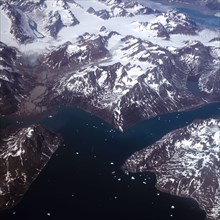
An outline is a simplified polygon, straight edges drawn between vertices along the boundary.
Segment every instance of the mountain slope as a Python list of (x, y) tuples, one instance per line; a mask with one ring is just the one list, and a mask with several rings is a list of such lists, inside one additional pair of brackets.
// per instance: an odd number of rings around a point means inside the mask
[[(219, 81), (217, 68), (218, 56), (215, 56), (211, 47), (207, 47), (199, 42), (186, 42), (184, 47), (173, 51), (163, 48), (148, 41), (144, 41), (133, 36), (129, 36), (123, 37), (117, 33), (113, 32), (108, 32), (104, 27), (97, 36), (87, 34), (80, 37), (78, 42), (74, 47), (70, 44), (64, 45), (58, 49), (45, 55), (42, 61), (48, 66), (58, 71), (63, 66), (67, 66), (72, 70), (60, 76), (52, 89), (45, 98), (44, 103), (49, 99), (52, 104), (61, 103), (71, 105), (77, 105), (100, 116), (118, 128), (122, 130), (141, 120), (150, 118), (159, 114), (187, 109), (198, 106), (207, 101), (219, 101)], [(188, 83), (192, 81), (197, 85), (199, 94), (194, 94), (188, 87)], [(102, 54), (100, 63), (97, 63), (97, 49)], [(57, 62), (57, 54), (61, 54), (62, 59)], [(97, 46), (89, 47), (90, 43)], [(97, 44), (97, 39), (102, 42)], [(89, 59), (87, 54), (91, 54)], [(116, 47), (113, 45), (121, 45)]]
[(160, 190), (174, 195), (193, 198), (199, 203), (200, 207), (206, 211), (207, 215), (207, 220), (215, 220), (220, 218), (220, 175), (219, 171), (220, 145), (220, 119), (208, 119), (195, 121), (189, 126), (176, 130), (166, 135), (154, 144), (134, 154), (129, 158), (127, 160), (123, 166), (123, 170), (131, 172), (145, 172), (149, 171), (155, 173), (157, 177), (157, 182), (156, 187)]
[(32, 125), (25, 128), (14, 129), (10, 128), (1, 131), (0, 148), (0, 211), (2, 210), (11, 208), (15, 205), (20, 201), (24, 194), (28, 189), (30, 185), (35, 179), (46, 164), (61, 142), (61, 138), (57, 135), (45, 129), (38, 125)]
[(21, 60), (20, 58), (21, 54), (20, 53), (16, 48), (10, 47), (1, 42), (0, 43), (0, 58), (1, 56), (0, 65), (0, 114), (2, 115), (6, 115), (14, 113), (18, 111), (20, 106), (20, 104), (24, 99), (26, 94), (25, 89), (25, 81), (24, 72), (21, 72), (19, 68)]
[[(35, 59), (35, 66), (27, 66), (23, 63), (23, 69), (29, 73), (20, 75), (30, 75), (32, 88), (22, 85), (25, 91), (26, 98), (19, 102), (14, 112), (24, 115), (36, 114), (61, 104), (66, 105), (79, 106), (101, 117), (121, 130), (123, 130), (139, 121), (169, 112), (184, 110), (200, 106), (207, 102), (213, 102), (220, 101), (219, 55), (219, 47), (217, 39), (218, 32), (202, 29), (184, 14), (174, 10), (162, 12), (133, 1), (67, 1), (63, 0), (51, 1), (46, 0), (29, 2), (21, 0), (2, 3), (3, 33), (8, 37), (3, 39), (16, 47), (26, 63), (34, 63), (31, 59)], [(14, 23), (13, 15), (7, 13), (6, 7), (13, 9), (26, 22)], [(12, 32), (8, 34), (4, 22), (11, 24)], [(9, 92), (3, 90), (1, 95), (6, 97)], [(5, 98), (1, 104), (8, 106)]]

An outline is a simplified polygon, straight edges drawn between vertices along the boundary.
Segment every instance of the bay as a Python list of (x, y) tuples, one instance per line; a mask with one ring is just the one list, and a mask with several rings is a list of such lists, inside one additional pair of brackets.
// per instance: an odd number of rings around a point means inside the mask
[[(166, 220), (170, 219), (181, 220), (205, 220), (205, 213), (198, 206), (196, 202), (190, 199), (181, 198), (158, 192), (155, 188), (156, 179), (154, 174), (150, 173), (129, 175), (124, 174), (121, 170), (121, 166), (127, 158), (134, 152), (154, 143), (167, 133), (177, 128), (185, 126), (198, 118), (203, 119), (211, 117), (220, 117), (220, 103), (207, 104), (207, 105), (195, 110), (186, 112), (172, 113), (156, 117), (136, 124), (123, 133), (120, 132), (99, 118), (78, 108), (61, 107), (52, 113), (53, 116), (46, 115), (29, 120), (21, 121), (16, 121), (23, 126), (33, 123), (39, 123), (52, 130), (61, 133), (64, 139), (64, 143), (59, 148), (37, 179), (32, 185), (21, 202), (14, 209), (0, 213), (0, 219), (7, 220), (20, 219), (24, 220), (65, 219), (133, 219)], [(1, 124), (7, 125), (15, 122), (12, 120), (1, 119)]]

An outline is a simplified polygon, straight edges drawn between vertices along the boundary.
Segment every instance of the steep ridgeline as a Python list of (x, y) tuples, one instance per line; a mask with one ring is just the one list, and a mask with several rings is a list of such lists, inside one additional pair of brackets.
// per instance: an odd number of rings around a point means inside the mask
[(124, 171), (133, 173), (150, 171), (155, 173), (157, 178), (157, 182), (156, 186), (159, 190), (174, 195), (193, 198), (197, 201), (201, 208), (205, 210), (207, 215), (207, 220), (216, 220), (220, 218), (220, 148), (220, 119), (195, 120), (191, 125), (174, 131), (166, 135), (154, 144), (140, 151), (135, 153), (129, 158), (126, 161), (122, 168)]
[(192, 0), (194, 1), (190, 0), (158, 0), (158, 2), (165, 3), (163, 2), (173, 3), (171, 4), (175, 3), (184, 5), (182, 6), (193, 7), (197, 7), (199, 6), (205, 9), (208, 9), (215, 12), (219, 12), (220, 6), (220, 1), (218, 0)]
[[(70, 27), (79, 24), (79, 22), (70, 9), (69, 4), (65, 1), (60, 0), (48, 1), (42, 0), (30, 1), (26, 1), (22, 0), (16, 1), (11, 0), (9, 1), (4, 1), (1, 5), (1, 10), (5, 13), (7, 17), (7, 21), (10, 27), (10, 32), (16, 40), (20, 43), (30, 43), (39, 38), (44, 38), (45, 36), (49, 36), (55, 39), (60, 30), (64, 27)], [(73, 1), (71, 1), (71, 5), (75, 7), (80, 7)]]
[(35, 179), (46, 164), (61, 142), (61, 138), (57, 135), (45, 129), (38, 125), (32, 125), (28, 127), (10, 130), (9, 129), (1, 131), (0, 148), (0, 211), (11, 208), (17, 204), (22, 198), (24, 194), (28, 189), (30, 185)]
[(1, 41), (0, 43), (0, 58), (1, 56), (0, 63), (0, 114), (2, 115), (6, 115), (11, 114), (17, 112), (20, 106), (20, 104), (24, 99), (27, 94), (25, 90), (26, 90), (24, 72), (20, 71), (21, 62), (20, 58), (21, 54), (20, 53), (17, 49), (13, 47), (9, 47), (3, 43)]
[(96, 16), (100, 18), (105, 20), (116, 17), (132, 17), (136, 15), (143, 15), (156, 14), (161, 13), (157, 10), (155, 10), (138, 3), (139, 2), (131, 1), (124, 1), (126, 2), (118, 1), (104, 1), (100, 0), (100, 2), (102, 2), (108, 5), (109, 6), (108, 9), (95, 10), (93, 7), (89, 7), (89, 8), (87, 11), (87, 12)]
[[(81, 1), (75, 0), (28, 0), (11, 1), (0, 1), (2, 37), (4, 47), (16, 48), (16, 54), (22, 54), (23, 66), (11, 61), (12, 52), (8, 50), (4, 59), (14, 70), (10, 73), (9, 68), (1, 68), (5, 86), (0, 89), (1, 94), (0, 106), (5, 106), (11, 111), (0, 110), (1, 115), (16, 113), (23, 116), (40, 113), (58, 105), (65, 105), (78, 106), (99, 116), (121, 130), (125, 129), (141, 120), (150, 118), (165, 113), (189, 109), (200, 106), (208, 102), (220, 102), (219, 37), (219, 32), (202, 28), (190, 19), (186, 14), (173, 10), (161, 12), (134, 1), (102, 0)], [(6, 74), (18, 84), (10, 82), (4, 78)], [(34, 68), (25, 65), (25, 63), (35, 63)], [(22, 73), (24, 69), (28, 74)], [(21, 88), (25, 91), (21, 94)]]
[[(184, 47), (171, 51), (160, 46), (133, 36), (129, 36), (123, 37), (116, 32), (108, 32), (106, 28), (102, 27), (99, 35), (89, 35), (88, 33), (79, 37), (78, 43), (74, 45), (68, 43), (42, 57), (42, 62), (54, 71), (68, 66), (72, 71), (63, 75), (56, 82), (44, 100), (45, 104), (49, 99), (52, 104), (60, 103), (65, 104), (77, 105), (100, 116), (118, 128), (123, 130), (138, 121), (150, 118), (159, 114), (187, 109), (201, 105), (205, 102), (214, 101), (220, 101), (220, 81), (218, 64), (219, 60), (215, 52), (211, 47), (207, 47), (196, 41), (190, 42), (186, 42)], [(188, 88), (188, 83), (192, 80), (195, 82), (199, 91), (199, 95), (194, 95)], [(121, 45), (116, 48), (115, 45)]]

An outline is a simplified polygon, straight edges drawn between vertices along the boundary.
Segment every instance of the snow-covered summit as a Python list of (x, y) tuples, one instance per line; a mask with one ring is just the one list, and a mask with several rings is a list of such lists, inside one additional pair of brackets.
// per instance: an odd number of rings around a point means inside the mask
[[(45, 37), (51, 37), (56, 38), (60, 30), (64, 27), (70, 27), (79, 24), (79, 22), (70, 9), (69, 3), (67, 1), (63, 0), (50, 1), (46, 0), (36, 1), (25, 1), (22, 0), (18, 1), (14, 1), (6, 2), (1, 5), (1, 12), (3, 17), (2, 26), (8, 25), (11, 29), (10, 34), (12, 34), (12, 38), (20, 43), (29, 43)], [(73, 1), (71, 4), (72, 7), (76, 7), (78, 5)]]
[[(219, 31), (202, 28), (191, 20), (188, 16), (175, 10), (161, 11), (133, 1), (105, 0), (18, 0), (0, 1), (1, 17), (0, 24), (1, 28), (0, 59), (0, 115), (12, 114), (24, 116), (41, 113), (59, 105), (77, 106), (100, 117), (122, 131), (140, 121), (167, 113), (187, 110), (198, 107), (207, 103), (220, 101)], [(27, 128), (6, 140), (10, 145), (4, 144), (5, 149), (15, 146), (19, 146), (12, 155), (17, 155), (16, 160), (19, 164), (23, 162), (23, 149), (19, 140), (29, 144), (35, 142), (35, 128)], [(12, 173), (5, 170), (4, 180), (11, 180)], [(218, 132), (214, 132), (214, 143), (219, 143)], [(22, 175), (22, 181), (29, 177)], [(207, 124), (212, 127), (212, 122)]]
[[(218, 32), (202, 29), (184, 14), (174, 10), (162, 12), (133, 1), (100, 0), (84, 1), (61, 0), (51, 1), (47, 0), (35, 1), (12, 1), (1, 3), (2, 12), (3, 43), (17, 47), (21, 52), (23, 58), (32, 59), (27, 55), (37, 53), (33, 56), (39, 65), (34, 71), (33, 76), (37, 78), (36, 84), (44, 82), (45, 97), (39, 98), (38, 109), (46, 105), (60, 102), (64, 104), (79, 105), (83, 108), (94, 111), (99, 115), (105, 118), (119, 128), (123, 129), (140, 120), (152, 117), (158, 114), (194, 107), (210, 101), (218, 101), (220, 96), (218, 62), (219, 64), (218, 43)], [(188, 82), (194, 81), (198, 88), (198, 94), (194, 94), (188, 87)], [(93, 101), (86, 103), (83, 99), (88, 99), (88, 93)], [(49, 82), (45, 80), (44, 74), (52, 76), (46, 78)], [(111, 72), (112, 77), (108, 77), (107, 72)], [(133, 111), (137, 112), (134, 116), (130, 116)], [(11, 34), (8, 29), (8, 25), (12, 29)], [(32, 69), (29, 69), (29, 75), (32, 75)], [(81, 101), (77, 94), (81, 94)], [(33, 92), (28, 89), (29, 95)], [(108, 105), (109, 99), (113, 102)], [(30, 107), (30, 102), (25, 106)], [(102, 94), (103, 98), (97, 98)]]

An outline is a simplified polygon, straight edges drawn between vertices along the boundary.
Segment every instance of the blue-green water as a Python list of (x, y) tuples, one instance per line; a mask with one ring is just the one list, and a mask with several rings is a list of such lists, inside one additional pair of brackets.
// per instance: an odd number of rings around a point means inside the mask
[(197, 23), (210, 28), (220, 28), (220, 17), (214, 16), (215, 15), (210, 15), (206, 14), (194, 9), (180, 7), (179, 6), (178, 11), (186, 13), (189, 17)]
[[(220, 103), (208, 105), (193, 111), (169, 114), (153, 118), (142, 122), (135, 125), (123, 133), (116, 130), (108, 124), (93, 115), (76, 108), (61, 108), (55, 113), (54, 111), (52, 119), (45, 116), (24, 122), (23, 126), (34, 122), (39, 123), (56, 132), (61, 133), (64, 139), (64, 145), (60, 146), (48, 164), (31, 187), (20, 204), (11, 210), (0, 214), (0, 219), (7, 220), (19, 219), (26, 220), (62, 219), (66, 220), (73, 219), (112, 219), (119, 220), (123, 219), (164, 220), (204, 220), (205, 214), (193, 200), (174, 197), (163, 193), (159, 193), (154, 187), (156, 182), (154, 174), (148, 173), (144, 174), (126, 175), (119, 169), (129, 155), (153, 143), (167, 133), (173, 130), (186, 125), (198, 118), (220, 117)], [(6, 120), (2, 120), (2, 125), (10, 122)], [(170, 208), (174, 205), (175, 209)]]

